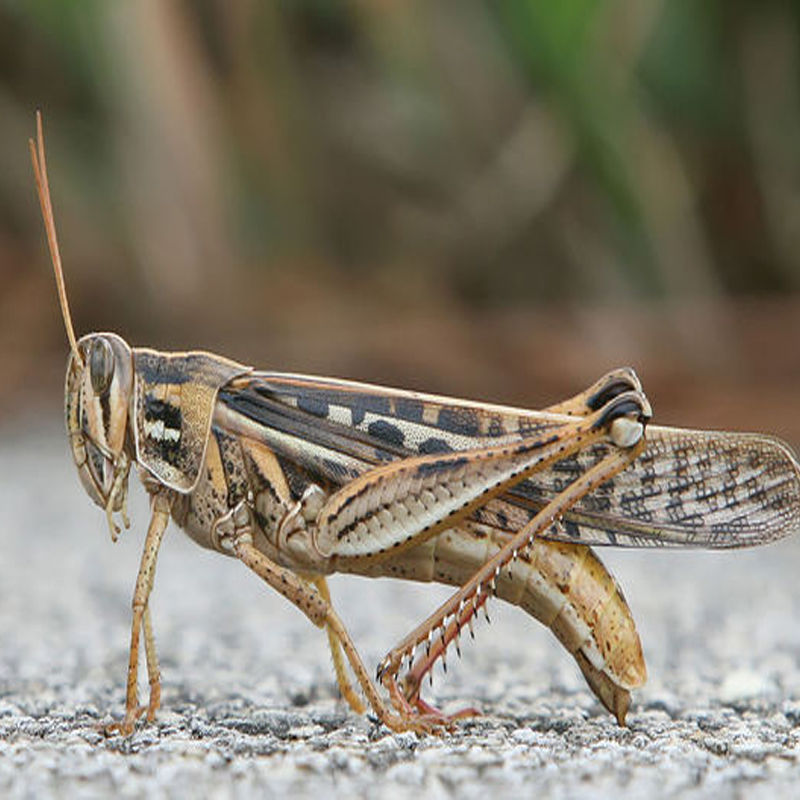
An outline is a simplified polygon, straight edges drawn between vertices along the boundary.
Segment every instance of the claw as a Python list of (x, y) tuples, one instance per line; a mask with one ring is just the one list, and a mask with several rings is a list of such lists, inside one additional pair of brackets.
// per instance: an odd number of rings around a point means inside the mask
[(127, 712), (122, 720), (110, 723), (101, 727), (102, 732), (107, 736), (120, 735), (127, 737), (132, 734), (139, 718), (147, 712), (147, 717), (148, 721), (153, 721), (150, 717), (149, 707), (139, 706), (136, 708)]
[(473, 707), (466, 707), (451, 714), (446, 714), (439, 709), (420, 698), (417, 698), (415, 702), (417, 710), (427, 717), (432, 717), (441, 720), (441, 724), (448, 729), (452, 729), (458, 720), (470, 717), (481, 716), (481, 712), (477, 709)]

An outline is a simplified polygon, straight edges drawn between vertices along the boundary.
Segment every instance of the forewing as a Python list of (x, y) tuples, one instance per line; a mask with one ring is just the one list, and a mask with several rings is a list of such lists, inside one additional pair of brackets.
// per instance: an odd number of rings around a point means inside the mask
[[(791, 449), (778, 439), (760, 435), (704, 431), (648, 426), (646, 450), (630, 468), (582, 499), (546, 536), (557, 540), (599, 545), (728, 548), (761, 544), (783, 537), (800, 527), (800, 472)], [(475, 403), (338, 380), (277, 373), (256, 373), (222, 388), (219, 401), (284, 461), (332, 491), (377, 466), (396, 459), (468, 449), (540, 435), (564, 422), (564, 418), (539, 412)], [(605, 445), (597, 445), (544, 469), (471, 513), (472, 522), (514, 533), (547, 502), (608, 452)]]
[[(646, 431), (647, 445), (645, 451), (631, 467), (580, 500), (564, 519), (548, 531), (547, 538), (595, 545), (727, 548), (760, 545), (783, 537), (800, 528), (800, 484), (797, 461), (787, 445), (775, 438), (760, 435), (678, 429), (651, 426)], [(603, 456), (603, 448), (595, 449), (564, 461), (514, 488), (502, 501), (484, 510), (481, 521), (494, 527), (516, 529), (561, 488)]]

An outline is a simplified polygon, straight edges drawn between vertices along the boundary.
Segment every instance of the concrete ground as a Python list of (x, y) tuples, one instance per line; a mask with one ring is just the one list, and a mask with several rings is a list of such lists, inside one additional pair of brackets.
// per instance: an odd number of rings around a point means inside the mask
[[(152, 608), (164, 679), (163, 707), (155, 725), (142, 725), (131, 738), (104, 737), (97, 728), (123, 710), (131, 594), (148, 513), (141, 491), (134, 492), (132, 528), (112, 547), (102, 513), (86, 498), (73, 469), (62, 429), (53, 421), (34, 434), (32, 425), (4, 423), (0, 437), (0, 797), (246, 796), (483, 797), (490, 791), (501, 797), (797, 797), (800, 789), (800, 538), (755, 551), (723, 553), (601, 552), (621, 582), (639, 624), (649, 668), (649, 683), (635, 695), (627, 728), (620, 728), (590, 695), (575, 665), (544, 629), (517, 610), (494, 603), (491, 627), (481, 623), (460, 664), (449, 659), (446, 679), (438, 668), (430, 697), (446, 707), (476, 703), (485, 714), (442, 739), (395, 735), (349, 712), (337, 698), (324, 635), (233, 560), (199, 550), (180, 532), (171, 528), (162, 550)], [(351, 578), (332, 579), (334, 598), (369, 666), (446, 596), (446, 588)]]

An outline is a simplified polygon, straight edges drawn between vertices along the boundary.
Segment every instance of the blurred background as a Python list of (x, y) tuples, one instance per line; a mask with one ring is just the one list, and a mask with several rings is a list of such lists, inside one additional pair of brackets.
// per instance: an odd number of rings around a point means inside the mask
[(37, 106), (43, 110), (53, 199), (76, 331), (114, 329), (136, 345), (211, 349), (262, 368), (316, 372), (535, 407), (576, 391), (613, 366), (630, 363), (639, 371), (660, 422), (773, 431), (800, 446), (800, 40), (800, 7), (794, 3), (578, 0), (564, 3), (397, 0), (325, 0), (86, 3), (0, 1), (0, 423), (59, 413), (66, 348), (27, 151)]

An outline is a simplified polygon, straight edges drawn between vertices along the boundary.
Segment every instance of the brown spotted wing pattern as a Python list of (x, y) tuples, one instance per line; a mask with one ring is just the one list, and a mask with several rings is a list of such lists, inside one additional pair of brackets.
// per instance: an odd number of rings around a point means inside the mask
[[(800, 526), (800, 468), (790, 448), (776, 438), (754, 434), (707, 431), (648, 426), (646, 450), (631, 467), (579, 501), (546, 535), (555, 540), (594, 545), (728, 548), (758, 545), (783, 537)], [(440, 397), (339, 380), (260, 371), (239, 379), (221, 390), (219, 400), (232, 410), (262, 424), (267, 444), (281, 457), (302, 471), (306, 479), (333, 490), (378, 464), (415, 455), (463, 450), (493, 443), (509, 442), (558, 426), (565, 418), (546, 413)], [(510, 533), (520, 529), (540, 508), (606, 454), (606, 446), (598, 445), (554, 464), (473, 512), (472, 521)]]

